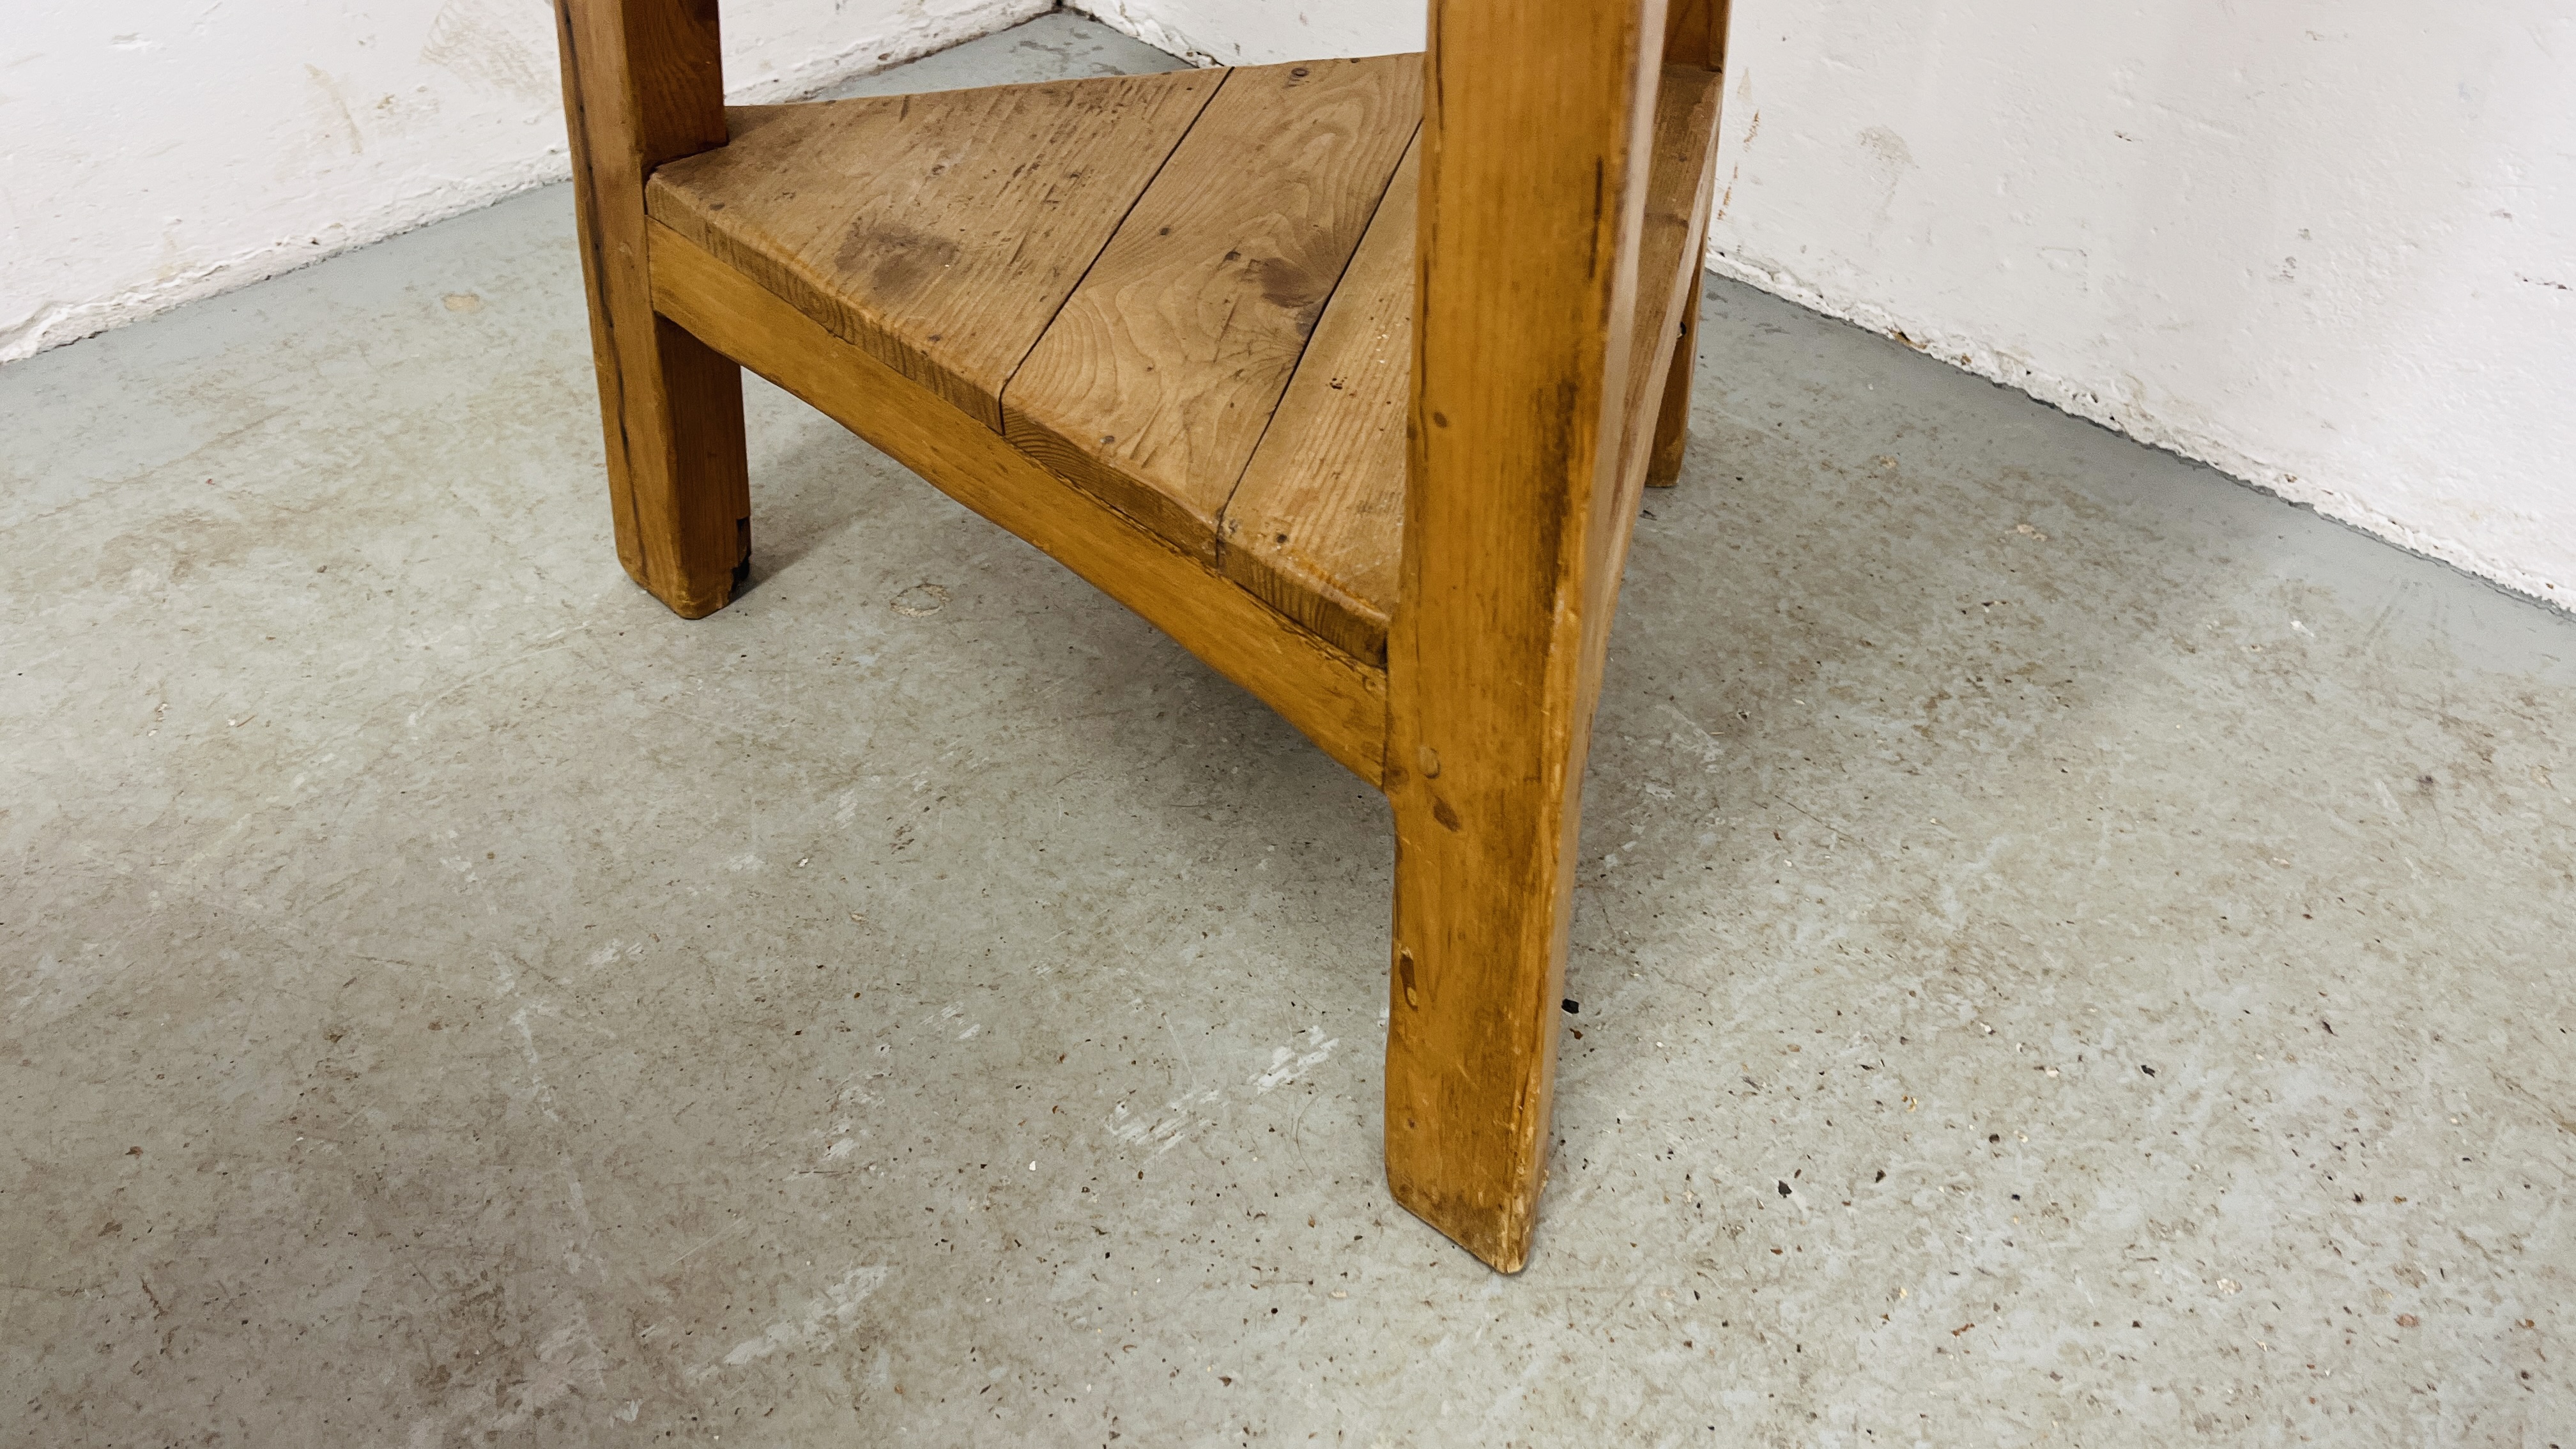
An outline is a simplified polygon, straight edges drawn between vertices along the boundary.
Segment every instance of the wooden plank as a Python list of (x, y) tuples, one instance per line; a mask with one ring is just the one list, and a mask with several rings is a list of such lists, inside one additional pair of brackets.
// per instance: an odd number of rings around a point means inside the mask
[(1399, 602), (1389, 640), (1390, 730), (1384, 776), (1397, 828), (1396, 908), (1386, 1084), (1387, 1166), (1397, 1200), (1498, 1269), (1515, 1272), (1527, 1259), (1544, 1170), (1581, 786), (1593, 704), (1584, 652), (1605, 581), (1594, 578), (1599, 500), (1616, 489), (1664, 4), (1645, 0), (1567, 7), (1550, 0), (1431, 0), (1431, 63), (1423, 130), (1414, 388)]
[(1220, 554), (1223, 569), (1269, 603), (1364, 661), (1382, 662), (1397, 596), (1405, 480), (1405, 427), (1411, 390), (1413, 279), (1419, 175), (1419, 144), (1409, 147), (1225, 513)]
[(617, 552), (628, 574), (684, 617), (699, 617), (724, 606), (749, 568), (749, 494), (738, 368), (653, 315), (645, 249), (644, 176), (662, 162), (724, 144), (719, 34), (712, 0), (557, 0), (558, 35), (575, 184), (576, 218), (589, 308)]
[[(1404, 467), (1404, 406), (1410, 387), (1415, 205), (1417, 152), (1412, 151), (1348, 271), (1225, 514), (1221, 565), (1270, 603), (1364, 660), (1384, 660), (1386, 629), (1397, 605)], [(1651, 484), (1657, 465), (1677, 470), (1686, 421), (1691, 326), (1696, 320), (1698, 236), (1705, 236), (1706, 186), (1718, 92), (1714, 74), (1674, 66), (1658, 92), (1656, 140), (1647, 187), (1627, 407), (1633, 421), (1659, 379), (1658, 410), (1646, 417), (1656, 448), (1643, 481)], [(1632, 523), (1614, 521), (1635, 506), (1634, 457), (1628, 457), (1620, 491), (1609, 494), (1593, 537), (1617, 547), (1617, 560), (1596, 576), (1615, 579)]]
[[(1618, 491), (1602, 502), (1591, 536), (1602, 549), (1590, 576), (1607, 589), (1591, 622), (1604, 646), (1643, 486), (1649, 481), (1660, 446), (1676, 370), (1689, 366), (1687, 323), (1695, 319), (1702, 269), (1697, 240), (1704, 236), (1711, 208), (1714, 152), (1722, 79), (1717, 73), (1688, 67), (1665, 67), (1657, 99), (1655, 139), (1639, 253), (1637, 298), (1625, 406)], [(1678, 436), (1686, 424), (1687, 380), (1684, 376), (1675, 431)], [(1682, 436), (1669, 444), (1677, 471)], [(1586, 655), (1598, 665), (1600, 648)]]
[(1003, 393), (1006, 435), (1027, 452), (1211, 564), (1217, 559), (1216, 525), (1323, 309), (1378, 204), (1420, 112), (1421, 66), (1412, 56), (1237, 68), (1224, 83)]
[(1037, 547), (1168, 633), (1185, 648), (1277, 710), (1335, 759), (1372, 784), (1378, 780), (1386, 723), (1385, 679), (1269, 609), (1235, 583), (1047, 471), (982, 425), (934, 401), (932, 394), (660, 223), (651, 223), (655, 304), (701, 339), (828, 414), (974, 511)]
[(650, 214), (890, 366), (998, 431), (1002, 389), (1220, 83), (1221, 72), (1179, 72), (734, 110), (731, 144), (658, 170), (647, 189)]

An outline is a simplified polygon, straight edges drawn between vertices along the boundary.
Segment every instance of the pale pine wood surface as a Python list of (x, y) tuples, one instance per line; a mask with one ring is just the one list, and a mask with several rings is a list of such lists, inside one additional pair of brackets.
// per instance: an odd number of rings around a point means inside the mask
[(652, 215), (806, 312), (830, 330), (997, 429), (1003, 388), (1223, 79), (1223, 72), (1182, 71), (916, 95), (735, 109), (730, 144), (658, 170), (647, 192)]
[(1419, 179), (1419, 146), (1410, 147), (1223, 517), (1222, 567), (1269, 603), (1364, 661), (1383, 661), (1387, 624), (1396, 606), (1403, 506), (1405, 431), (1412, 361), (1413, 268)]
[(1545, 1168), (1583, 768), (1593, 705), (1585, 647), (1603, 581), (1592, 578), (1597, 500), (1617, 488), (1664, 11), (1662, 4), (1557, 5), (1551, 0), (1432, 0), (1416, 271), (1415, 350), (1399, 604), (1388, 641), (1390, 728), (1384, 776), (1397, 834), (1395, 925), (1386, 1066), (1386, 1161), (1398, 1202), (1500, 1270), (1515, 1271), (1528, 1259)]
[[(1411, 381), (1417, 147), (1354, 258), (1226, 512), (1222, 531), (1224, 568), (1281, 610), (1362, 659), (1383, 661), (1387, 627), (1397, 607), (1404, 488), (1405, 404)], [(1712, 152), (1719, 77), (1695, 68), (1666, 67), (1658, 95), (1655, 145), (1648, 182), (1628, 389), (1630, 428), (1642, 425), (1677, 471), (1687, 382), (1669, 411), (1670, 378), (1688, 373), (1687, 335), (1697, 296), (1696, 235), (1705, 228), (1706, 167)], [(1636, 503), (1632, 466), (1622, 468), (1622, 488), (1603, 502), (1602, 544), (1627, 537), (1610, 519)], [(1658, 431), (1668, 411), (1676, 425), (1670, 438)], [(1656, 396), (1657, 411), (1644, 412), (1647, 395)]]
[[(1667, 488), (1677, 485), (1688, 441), (1689, 410), (1699, 331), (1699, 283), (1695, 274), (1679, 315), (1675, 345), (1655, 423), (1654, 442), (1645, 477), (1646, 487)], [(1691, 240), (1687, 253), (1695, 262), (1705, 256), (1707, 224), (1704, 218)]]
[[(817, 105), (734, 109), (732, 145), (662, 170), (650, 191), (659, 219), (910, 378), (997, 427), (1006, 409), (993, 391), (1010, 372), (1010, 441), (1253, 591), (1272, 607), (1363, 662), (1381, 666), (1398, 597), (1419, 153), (1411, 143), (1384, 184), (1370, 186), (1374, 158), (1289, 173), (1267, 190), (1339, 198), (1324, 213), (1283, 220), (1274, 199), (1205, 183), (1252, 133), (1271, 136), (1298, 159), (1352, 157), (1361, 123), (1404, 122), (1385, 102), (1415, 57), (1304, 65), (1135, 79), (1198, 79), (1197, 88), (1145, 93), (1118, 79)], [(1693, 308), (1688, 259), (1718, 90), (1713, 73), (1672, 65), (1663, 74), (1639, 259), (1623, 465), (1650, 441), (1678, 456), (1662, 408), (1637, 432), (1647, 394), (1688, 366), (1677, 344)], [(1244, 287), (1273, 284), (1287, 267), (1248, 239), (1285, 234), (1321, 237), (1327, 263), (1375, 190), (1365, 229), (1317, 303), (1293, 288), (1246, 317)], [(984, 206), (1013, 224), (1031, 205), (1053, 210), (1044, 230), (1014, 246), (961, 250), (937, 268), (920, 262), (927, 224), (959, 236), (1010, 239), (979, 219)], [(1044, 153), (998, 175), (997, 138), (1025, 137), (1032, 115), (1048, 119), (1065, 154)], [(1058, 196), (1027, 178), (1085, 171), (1120, 175), (1141, 201), (1099, 187)], [(1099, 364), (1041, 428), (1022, 411), (1085, 360)], [(1639, 482), (1625, 465), (1591, 536), (1608, 553), (1627, 535), (1612, 522)], [(1126, 427), (1134, 447), (1073, 445), (1076, 417), (1099, 438)], [(1184, 112), (1200, 121), (1182, 138), (1172, 118)]]
[[(1664, 481), (1677, 474), (1688, 402), (1689, 353), (1702, 267), (1700, 247), (1705, 234), (1722, 76), (1696, 67), (1665, 66), (1657, 95), (1654, 146), (1639, 252), (1636, 315), (1632, 330), (1619, 491), (1607, 501), (1597, 539), (1616, 540), (1615, 559), (1623, 563), (1641, 487), (1652, 482), (1659, 466), (1669, 470)], [(1618, 563), (1605, 572), (1614, 593)]]
[[(1687, 444), (1691, 386), (1699, 328), (1698, 260), (1705, 255), (1707, 224), (1704, 214), (1690, 242), (1688, 254), (1694, 259), (1692, 287), (1680, 310), (1676, 350), (1668, 370), (1645, 477), (1647, 487), (1670, 487), (1676, 485)], [(1663, 56), (1664, 65), (1723, 72), (1729, 19), (1728, 0), (1669, 0)], [(1710, 146), (1709, 165), (1714, 166), (1714, 145)]]
[(654, 302), (664, 313), (716, 348), (844, 424), (966, 506), (1042, 550), (1153, 623), (1214, 668), (1262, 699), (1342, 764), (1372, 784), (1378, 782), (1386, 722), (1385, 678), (1284, 618), (1214, 569), (1043, 469), (988, 428), (936, 400), (934, 395), (667, 227), (652, 222)]
[(1212, 564), (1217, 558), (1217, 523), (1404, 151), (1420, 109), (1420, 58), (1401, 56), (1234, 69), (1003, 393), (1005, 427), (1013, 443)]

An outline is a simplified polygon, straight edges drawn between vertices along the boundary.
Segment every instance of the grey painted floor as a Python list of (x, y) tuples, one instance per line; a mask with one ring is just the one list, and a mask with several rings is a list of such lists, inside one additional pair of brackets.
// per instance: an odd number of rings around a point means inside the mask
[[(626, 583), (612, 558), (567, 192), (556, 188), (2, 370), (0, 752), (0, 1440), (13, 1445), (894, 1444), (2575, 1444), (2576, 1152), (2576, 624), (1776, 299), (1712, 283), (1690, 470), (1641, 520), (1593, 759), (1552, 1185), (1533, 1267), (1499, 1279), (1388, 1203), (1376, 1154), (1391, 834), (1382, 803), (1259, 706), (1068, 575), (770, 389), (753, 387), (757, 585), (721, 616), (684, 624)], [(888, 84), (1080, 73), (1153, 53), (1053, 20), (952, 53)]]

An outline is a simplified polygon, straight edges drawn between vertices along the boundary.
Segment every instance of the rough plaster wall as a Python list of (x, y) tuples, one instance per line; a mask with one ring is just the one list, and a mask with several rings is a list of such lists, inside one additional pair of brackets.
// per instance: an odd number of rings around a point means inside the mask
[[(2099, 6), (2044, 0), (1735, 0), (1730, 83), (1719, 165), (1726, 196), (1708, 258), (1713, 269), (1872, 329), (2525, 593), (2576, 605), (2576, 8), (2560, 0), (2271, 0)], [(1107, 23), (1177, 54), (1228, 63), (1403, 50), (1422, 44), (1421, 5), (1355, 0), (1077, 0)]]
[(1402, 53), (1424, 48), (1427, 11), (1421, 0), (1396, 0), (1392, 3), (1354, 3), (1348, 0), (1117, 0), (1066, 0), (1067, 5), (1146, 43), (1202, 65), (1262, 64), (1330, 56)]
[[(388, 0), (362, 5), (315, 0), (136, 0), (118, 6), (20, 5), (0, 33), (0, 361), (7, 361), (568, 176), (552, 13), (548, 0)], [(782, 100), (1024, 20), (1051, 8), (1049, 0), (729, 0), (724, 7), (728, 87), (737, 101)]]
[(2070, 6), (2035, 0), (1958, 0), (1914, 6), (1738, 0), (1720, 175), (1730, 189), (1711, 241), (1714, 268), (1863, 325), (2523, 592), (2571, 606), (2576, 598), (2576, 130), (2576, 12), (2560, 0), (2473, 0), (2437, 7), (2396, 0), (2187, 0), (2163, 6)]

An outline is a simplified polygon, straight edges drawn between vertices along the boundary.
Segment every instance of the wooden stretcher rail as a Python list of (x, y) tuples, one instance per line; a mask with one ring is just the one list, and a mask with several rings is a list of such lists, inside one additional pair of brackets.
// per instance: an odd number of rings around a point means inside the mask
[(1366, 667), (1273, 611), (1235, 582), (1038, 465), (979, 422), (845, 340), (659, 221), (646, 221), (654, 309), (709, 346), (816, 407), (977, 513), (1026, 540), (1143, 617), (1288, 719), (1327, 753), (1372, 785), (1379, 784), (1388, 705), (1384, 671)]

